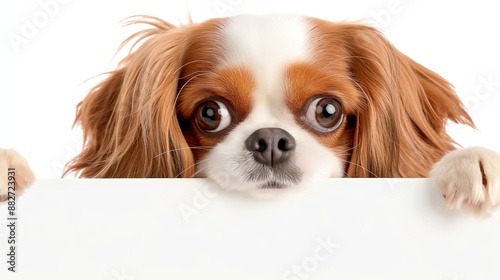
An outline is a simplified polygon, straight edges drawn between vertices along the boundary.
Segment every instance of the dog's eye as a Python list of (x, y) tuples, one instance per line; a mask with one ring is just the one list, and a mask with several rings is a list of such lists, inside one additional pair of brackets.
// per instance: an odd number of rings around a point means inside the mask
[(306, 122), (310, 125), (315, 129), (321, 132), (329, 132), (333, 131), (339, 127), (343, 120), (343, 109), (340, 103), (336, 99), (330, 98), (317, 98), (310, 103), (306, 113)]
[(226, 128), (230, 125), (231, 121), (231, 117), (226, 106), (222, 102), (214, 100), (209, 100), (200, 104), (198, 107), (195, 120), (199, 128), (207, 132), (215, 133), (220, 131)]

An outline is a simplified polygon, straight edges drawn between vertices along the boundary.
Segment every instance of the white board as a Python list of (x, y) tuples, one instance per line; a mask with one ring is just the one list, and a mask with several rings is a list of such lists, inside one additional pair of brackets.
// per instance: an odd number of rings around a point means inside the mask
[(273, 200), (262, 201), (213, 189), (202, 179), (125, 179), (79, 180), (66, 179), (62, 180), (40, 180), (16, 201), (16, 273), (8, 271), (9, 238), (11, 234), (7, 226), (7, 204), (0, 205), (0, 218), (5, 225), (0, 227), (0, 279), (103, 279), (109, 280), (178, 279), (423, 279), (455, 280), (468, 279), (500, 279), (500, 214), (484, 220), (446, 210), (442, 196), (429, 187), (427, 179), (331, 179), (300, 193)]

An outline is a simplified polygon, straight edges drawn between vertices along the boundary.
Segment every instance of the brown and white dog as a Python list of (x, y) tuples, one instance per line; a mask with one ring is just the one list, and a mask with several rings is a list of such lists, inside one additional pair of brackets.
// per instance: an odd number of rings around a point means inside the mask
[(81, 177), (207, 177), (222, 188), (261, 196), (309, 186), (324, 178), (337, 177), (430, 177), (432, 182), (445, 197), (448, 207), (470, 210), (479, 215), (488, 215), (500, 201), (500, 155), (482, 148), (455, 149), (455, 143), (444, 130), (448, 120), (474, 127), (473, 122), (449, 82), (395, 49), (376, 29), (357, 23), (337, 23), (296, 15), (275, 15), (259, 16), (241, 15), (177, 27), (158, 18), (138, 17), (132, 22), (150, 24), (153, 28), (141, 31), (129, 38), (124, 44), (137, 39), (130, 52), (115, 70), (96, 86), (78, 106), (75, 124), (81, 124), (86, 143), (81, 154), (68, 163), (65, 173), (74, 172)]

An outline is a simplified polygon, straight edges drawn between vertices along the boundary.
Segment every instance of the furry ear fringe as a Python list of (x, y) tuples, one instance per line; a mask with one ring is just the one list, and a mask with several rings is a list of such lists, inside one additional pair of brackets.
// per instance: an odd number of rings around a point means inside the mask
[(82, 152), (66, 165), (64, 175), (73, 172), (80, 177), (90, 178), (165, 177), (191, 177), (194, 173), (194, 161), (192, 153), (185, 140), (177, 120), (175, 106), (177, 96), (179, 75), (183, 54), (187, 44), (186, 35), (190, 29), (186, 27), (178, 27), (157, 18), (140, 16), (127, 19), (127, 24), (145, 23), (154, 27), (136, 33), (125, 40), (120, 48), (134, 40), (129, 53), (120, 63), (118, 69), (110, 72), (106, 78), (92, 89), (82, 102), (78, 103), (75, 124), (81, 124), (84, 136), (84, 146)]

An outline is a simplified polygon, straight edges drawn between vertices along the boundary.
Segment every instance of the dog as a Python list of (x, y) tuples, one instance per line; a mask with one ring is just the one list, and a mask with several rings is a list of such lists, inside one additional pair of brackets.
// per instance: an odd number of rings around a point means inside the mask
[(475, 127), (474, 123), (448, 81), (400, 52), (376, 29), (359, 23), (335, 22), (295, 15), (240, 15), (230, 18), (218, 18), (199, 23), (176, 26), (155, 17), (132, 17), (128, 23), (147, 24), (153, 26), (129, 37), (120, 48), (132, 42), (131, 51), (105, 79), (94, 87), (77, 106), (75, 124), (82, 126), (85, 145), (81, 153), (66, 165), (65, 174), (74, 173), (83, 178), (172, 177), (205, 177), (223, 189), (242, 192), (255, 196), (272, 196), (313, 185), (321, 179), (335, 177), (417, 178), (430, 176), (432, 184), (444, 195), (448, 207), (487, 216), (500, 204), (500, 155), (482, 147), (459, 148), (445, 130), (448, 121)]

